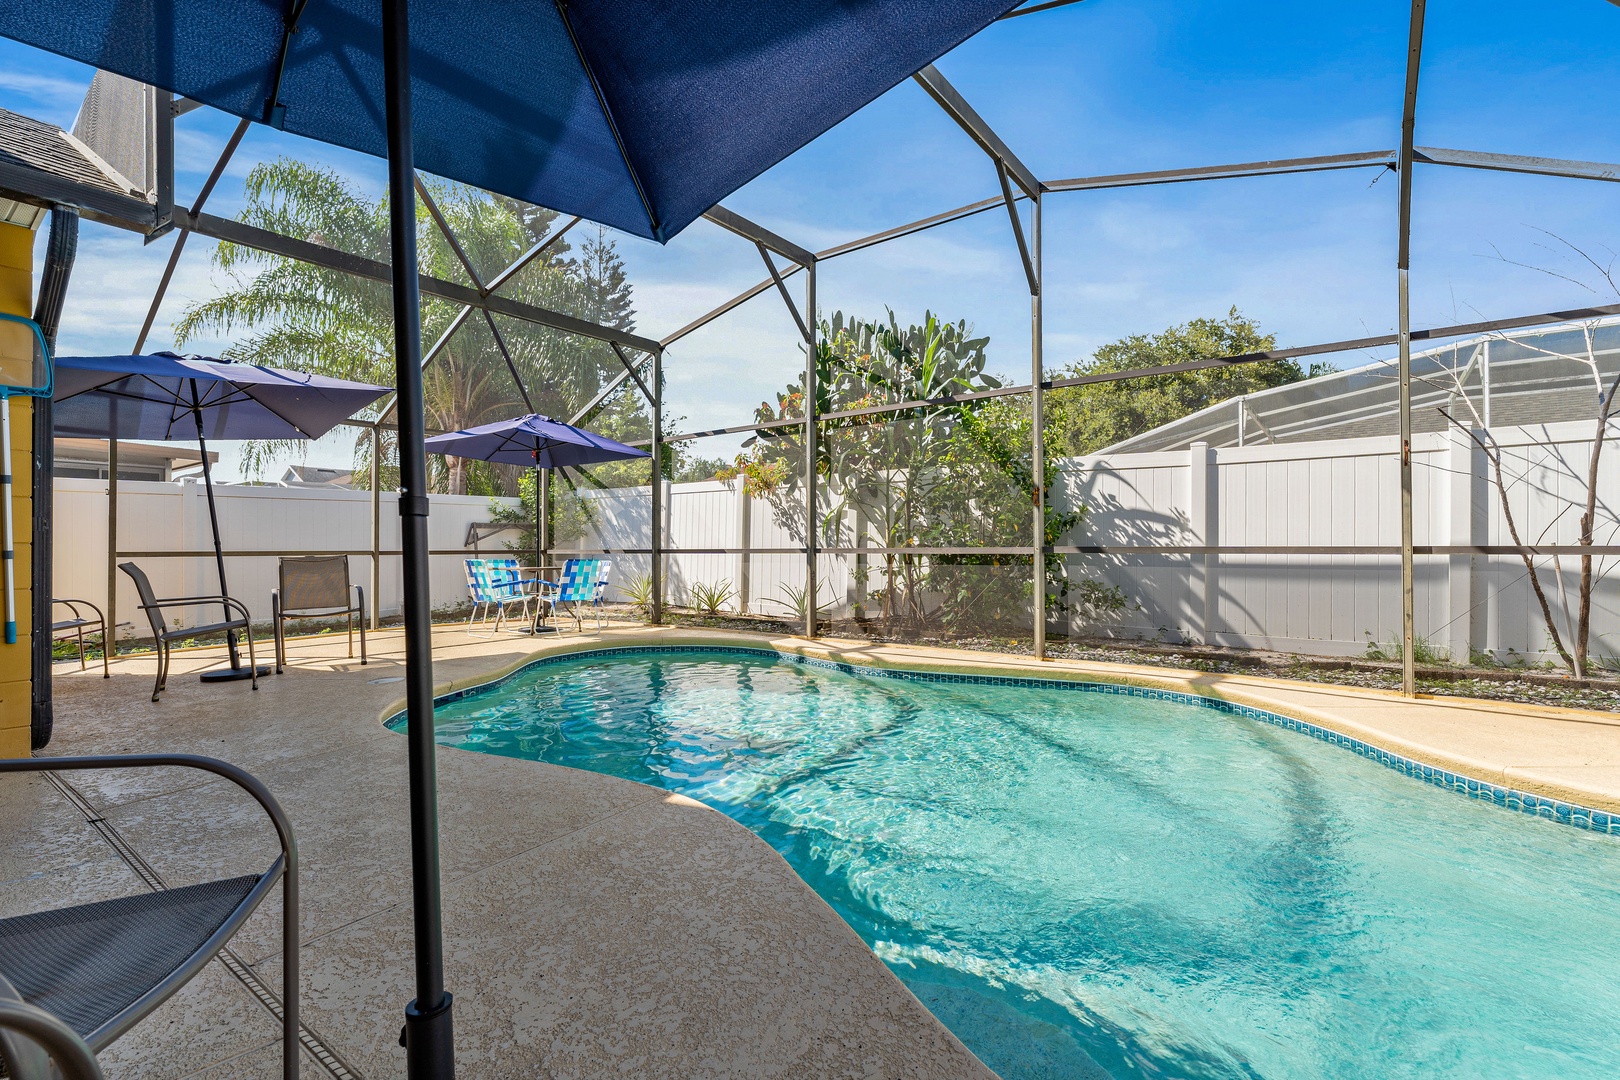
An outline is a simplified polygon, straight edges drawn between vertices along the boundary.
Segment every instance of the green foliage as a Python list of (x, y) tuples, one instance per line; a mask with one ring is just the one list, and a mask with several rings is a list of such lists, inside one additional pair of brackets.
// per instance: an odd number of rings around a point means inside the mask
[(673, 470), (672, 481), (678, 483), (698, 482), (718, 478), (723, 471), (729, 473), (730, 468), (723, 459), (695, 457), (688, 459), (682, 458), (679, 465)]
[[(230, 359), (393, 385), (392, 296), (388, 285), (223, 242), (213, 256), (226, 284), (218, 296), (189, 305), (175, 326), (176, 344), (213, 336), (233, 339), (223, 354)], [(387, 201), (368, 198), (335, 170), (284, 158), (255, 166), (246, 180), (241, 221), (381, 262), (389, 260)], [(424, 372), (426, 418), (430, 428), (450, 431), (529, 412), (486, 319), (475, 317), (464, 320)], [(573, 259), (561, 241), (504, 285), (501, 294), (530, 304), (626, 327), (634, 325), (631, 289), (611, 240), (599, 231)], [(606, 344), (497, 315), (496, 326), (531, 396), (534, 412), (569, 417), (623, 369)], [(430, 180), (429, 191), (481, 279), (488, 281), (550, 231), (556, 213), (459, 185)], [(432, 457), (429, 463), (435, 490), (459, 493), (506, 494), (515, 490), (521, 469), (456, 458)], [(417, 234), (421, 272), (447, 280), (468, 281), (467, 270), (421, 204)], [(436, 342), (457, 316), (460, 306), (432, 297), (422, 298), (422, 338)], [(398, 486), (393, 433), (381, 433), (381, 485)], [(250, 473), (286, 444), (250, 445), (246, 463)], [(371, 438), (357, 440), (357, 482), (370, 478)], [(620, 416), (620, 427), (633, 426), (629, 416)], [(647, 410), (638, 408), (644, 432)]]
[[(765, 598), (763, 602), (777, 605), (787, 610), (798, 621), (802, 623), (806, 620), (807, 600), (807, 591), (802, 587), (785, 585), (779, 590), (786, 599)], [(823, 602), (818, 599), (816, 605), (817, 619), (822, 618), (831, 608), (831, 602)]]
[(635, 330), (632, 289), (613, 240), (608, 237), (603, 227), (597, 225), (595, 235), (584, 242), (579, 257), (568, 261), (566, 265), (582, 282), (585, 304), (580, 316), (600, 325), (628, 331)]
[[(883, 548), (884, 589), (874, 594), (884, 619), (913, 629), (934, 618), (952, 630), (1027, 623), (1031, 588), (1028, 556), (908, 555), (906, 547), (999, 547), (1029, 544), (1036, 484), (1031, 465), (1031, 419), (1023, 398), (991, 398), (823, 422), (814, 465), (834, 503), (819, 525), (824, 543), (853, 542), (844, 533), (851, 510), (866, 535)], [(1002, 384), (986, 372), (988, 338), (974, 338), (966, 322), (946, 322), (928, 312), (922, 324), (901, 327), (891, 310), (885, 323), (847, 319), (840, 311), (822, 325), (815, 366), (818, 414), (996, 389)], [(785, 525), (803, 520), (798, 506), (805, 470), (802, 428), (788, 427), (761, 432), (753, 448), (719, 478), (742, 478), (750, 495), (774, 501)], [(802, 377), (756, 411), (759, 422), (803, 417), (805, 389)], [(1052, 543), (1080, 522), (1081, 514), (1048, 508), (1044, 524), (1046, 542)], [(1060, 605), (1067, 590), (1060, 558), (1050, 557), (1049, 566), (1060, 590), (1048, 602)], [(944, 597), (935, 612), (924, 606), (928, 592)], [(1049, 491), (1057, 473), (1049, 463), (1042, 481)]]
[(619, 586), (620, 590), (628, 599), (632, 606), (645, 614), (650, 612), (652, 604), (653, 592), (653, 583), (650, 575), (641, 575)]
[[(1088, 454), (1227, 399), (1303, 379), (1319, 372), (1315, 367), (1308, 372), (1292, 360), (1282, 360), (1174, 373), (1145, 378), (1054, 389), (1045, 397), (1047, 447), (1050, 455), (1068, 456)], [(1098, 348), (1093, 358), (1052, 373), (1052, 378), (1066, 378), (1171, 365), (1274, 349), (1275, 337), (1261, 332), (1257, 323), (1241, 315), (1235, 307), (1222, 319), (1199, 318), (1152, 335), (1134, 335)]]
[(694, 583), (689, 591), (693, 607), (705, 615), (718, 616), (736, 594), (728, 578), (714, 584)]
[[(1404, 658), (1401, 640), (1398, 635), (1386, 643), (1378, 642), (1369, 631), (1364, 633), (1368, 640), (1364, 656), (1367, 660), (1383, 662), (1399, 662)], [(1421, 635), (1414, 638), (1414, 664), (1421, 666), (1442, 666), (1450, 663), (1449, 653), (1443, 648), (1436, 646)]]

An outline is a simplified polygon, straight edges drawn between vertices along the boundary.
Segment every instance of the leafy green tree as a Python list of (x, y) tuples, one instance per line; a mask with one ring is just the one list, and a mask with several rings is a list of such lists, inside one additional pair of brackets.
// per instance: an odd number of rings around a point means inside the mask
[[(1318, 367), (1308, 371), (1292, 360), (1275, 360), (1167, 374), (1128, 381), (1099, 383), (1051, 390), (1045, 397), (1047, 453), (1052, 457), (1088, 454), (1232, 397), (1294, 382), (1318, 373)], [(1275, 336), (1261, 333), (1258, 323), (1241, 315), (1234, 306), (1223, 319), (1199, 318), (1152, 335), (1133, 335), (1099, 348), (1093, 358), (1052, 373), (1055, 379), (1172, 365), (1274, 349)]]
[[(1028, 409), (1022, 399), (992, 398), (825, 421), (817, 441), (817, 471), (825, 480), (834, 505), (819, 525), (823, 542), (836, 542), (850, 511), (883, 549), (884, 588), (877, 594), (883, 617), (898, 628), (917, 629), (935, 617), (954, 630), (974, 626), (1027, 625), (1030, 581), (1027, 557), (985, 555), (909, 555), (905, 548), (1014, 546), (1028, 544), (1034, 491)], [(1001, 382), (986, 372), (988, 338), (974, 338), (966, 322), (946, 322), (928, 312), (922, 324), (902, 328), (891, 310), (886, 323), (846, 320), (842, 312), (822, 324), (816, 362), (817, 414), (937, 398), (998, 388)], [(763, 431), (753, 449), (719, 477), (742, 478), (750, 493), (773, 501), (783, 522), (802, 521), (803, 433), (797, 426)], [(759, 422), (803, 417), (805, 388), (802, 378), (756, 412)], [(1046, 533), (1050, 543), (1078, 522), (1080, 515), (1048, 509)], [(931, 613), (924, 602), (924, 593), (943, 594), (944, 604)], [(1056, 475), (1049, 467), (1045, 481), (1050, 487)]]
[[(227, 282), (218, 295), (187, 307), (175, 328), (179, 344), (204, 335), (234, 337), (227, 358), (391, 385), (394, 381), (391, 295), (388, 285), (223, 242), (213, 258)], [(333, 170), (284, 158), (257, 166), (246, 179), (243, 222), (380, 261), (389, 260), (387, 201), (367, 197)], [(424, 372), (427, 423), (434, 429), (454, 430), (521, 414), (528, 410), (487, 322), (477, 313), (463, 322)], [(620, 363), (601, 344), (497, 314), (494, 321), (538, 412), (566, 417), (596, 394)], [(429, 190), (479, 275), (488, 281), (550, 230), (555, 214), (459, 185), (431, 181)], [(620, 323), (632, 319), (630, 290), (609, 238), (597, 236), (583, 265), (563, 258), (561, 244), (518, 274), (502, 293), (524, 302), (590, 318), (608, 296)], [(520, 470), (456, 458), (430, 458), (436, 491), (502, 494), (514, 490)], [(465, 280), (465, 269), (424, 208), (418, 207), (419, 262), (424, 273), (450, 280)], [(421, 316), (424, 341), (436, 342), (459, 312), (457, 304), (424, 296)], [(618, 272), (606, 294), (582, 268), (588, 265)], [(369, 477), (370, 437), (357, 440), (357, 477)], [(396, 483), (392, 438), (383, 439), (384, 483)], [(284, 446), (259, 443), (250, 450), (249, 468)]]

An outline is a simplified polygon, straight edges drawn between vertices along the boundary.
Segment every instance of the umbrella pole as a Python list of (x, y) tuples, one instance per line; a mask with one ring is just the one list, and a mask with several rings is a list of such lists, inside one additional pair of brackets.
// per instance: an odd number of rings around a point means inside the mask
[(410, 92), (410, 55), (407, 0), (382, 0), (393, 319), (395, 336), (406, 681), (408, 755), (416, 998), (406, 1005), (403, 1035), (410, 1080), (454, 1077), (452, 998), (444, 989), (439, 848), (435, 771), (434, 715), (427, 523), (428, 509), (420, 330), (420, 310)]
[[(220, 594), (225, 597), (229, 595), (215, 498), (201, 412), (196, 402), (196, 389), (193, 383), (193, 412), (201, 455), (206, 499), (208, 506)], [(206, 672), (200, 678), (204, 681), (219, 681), (248, 678), (254, 673), (242, 665), (235, 631), (227, 631), (227, 643), (230, 665), (228, 669)], [(223, 605), (225, 620), (230, 621), (235, 617), (229, 605)], [(267, 675), (270, 669), (267, 665), (258, 673)]]

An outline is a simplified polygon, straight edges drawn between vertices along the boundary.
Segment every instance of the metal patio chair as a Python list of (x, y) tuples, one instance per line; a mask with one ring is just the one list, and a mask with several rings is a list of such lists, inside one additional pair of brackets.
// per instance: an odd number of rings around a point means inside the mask
[(265, 872), (0, 919), (0, 1056), (14, 1080), (55, 1075), (38, 1069), (43, 1054), (70, 1080), (100, 1077), (93, 1057), (147, 1016), (196, 975), (227, 943), (280, 882), (283, 902), (283, 1077), (296, 1080), (298, 1073), (298, 889), (296, 844), (291, 825), (278, 802), (257, 778), (226, 762), (190, 755), (146, 755), (0, 759), (0, 773), (51, 772), (71, 770), (176, 767), (209, 771), (240, 787), (261, 805), (276, 830), (280, 851)]
[[(151, 701), (157, 702), (166, 684), (172, 642), (212, 632), (242, 630), (248, 647), (252, 689), (257, 690), (257, 668), (248, 609), (239, 601), (222, 595), (181, 597), (159, 599), (154, 596), (149, 579), (133, 561), (118, 565), (133, 580), (141, 602), (139, 606), (147, 614), (159, 655), (159, 664)], [(241, 618), (180, 629), (166, 629), (163, 614), (165, 608), (209, 606), (222, 605), (241, 614)]]
[[(100, 633), (103, 657), (104, 678), (109, 678), (109, 641), (104, 613), (97, 606), (86, 600), (59, 598), (53, 598), (52, 605), (66, 605), (72, 613), (71, 618), (53, 622), (51, 628), (53, 641), (60, 639), (70, 630), (76, 634), (78, 652), (82, 671), (86, 670), (85, 633), (88, 628), (92, 634)], [(80, 607), (89, 609), (93, 616), (87, 616)]]
[(282, 674), (285, 663), (286, 647), (285, 622), (291, 619), (343, 615), (347, 622), (349, 658), (354, 657), (354, 629), (359, 615), (361, 665), (367, 664), (364, 594), (360, 585), (350, 583), (347, 555), (282, 558), (279, 564), (279, 587), (271, 593), (272, 621), (276, 660), (276, 674)]

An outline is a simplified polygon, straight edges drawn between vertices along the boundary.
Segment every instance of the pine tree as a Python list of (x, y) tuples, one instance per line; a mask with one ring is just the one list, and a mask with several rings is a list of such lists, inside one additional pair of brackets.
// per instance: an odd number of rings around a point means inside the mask
[[(556, 211), (505, 196), (496, 194), (492, 196), (494, 202), (511, 212), (518, 220), (532, 244), (541, 242), (552, 233), (559, 215)], [(552, 244), (545, 253), (544, 261), (550, 264), (559, 263), (570, 248), (566, 235)]]
[(578, 258), (569, 261), (569, 267), (580, 279), (585, 287), (587, 308), (584, 317), (601, 325), (628, 331), (635, 328), (632, 289), (614, 240), (608, 236), (603, 228), (598, 225), (595, 236), (584, 241)]

